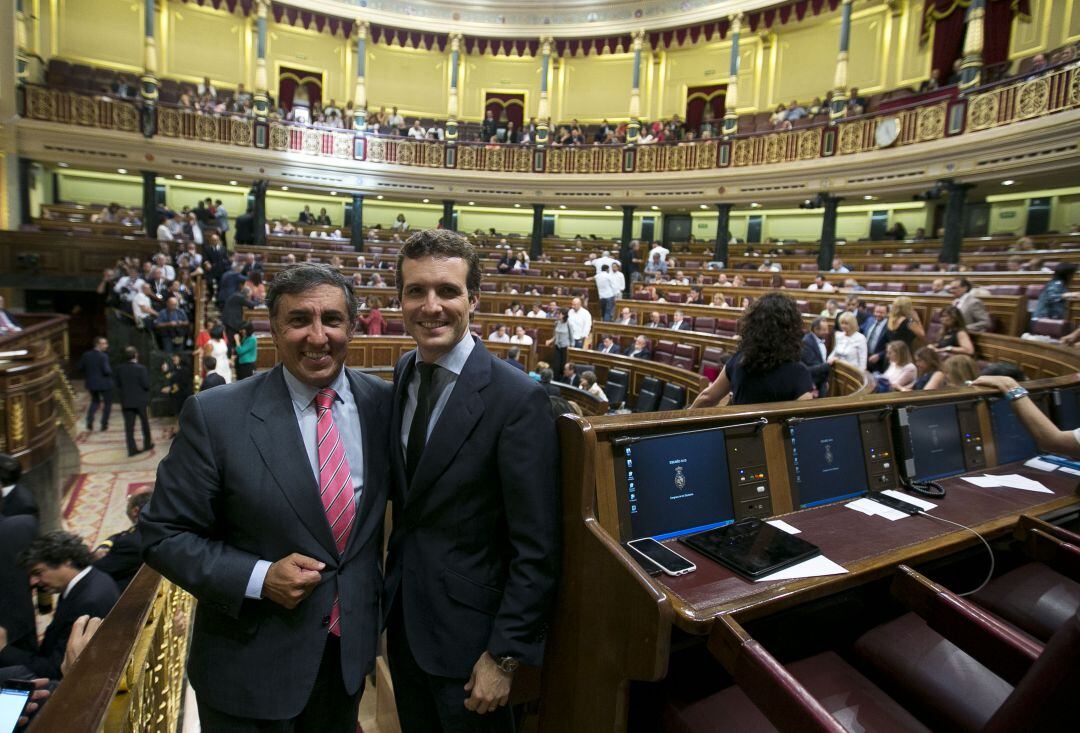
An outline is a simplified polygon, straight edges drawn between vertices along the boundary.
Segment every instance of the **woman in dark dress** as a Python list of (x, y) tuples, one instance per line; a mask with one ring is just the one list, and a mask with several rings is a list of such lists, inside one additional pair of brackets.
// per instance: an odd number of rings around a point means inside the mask
[(884, 336), (885, 342), (903, 341), (908, 348), (913, 351), (913, 344), (916, 338), (925, 339), (925, 331), (917, 314), (914, 310), (910, 296), (898, 296), (893, 302), (890, 308)]
[(955, 305), (944, 308), (940, 316), (943, 332), (935, 347), (939, 354), (954, 355), (962, 355), (973, 357), (975, 352), (973, 342), (966, 328), (966, 322), (961, 311)]
[(901, 391), (918, 390), (930, 390), (942, 388), (947, 385), (945, 375), (942, 371), (937, 351), (932, 347), (924, 346), (915, 353), (914, 359), (918, 372), (918, 376), (911, 388), (905, 388)]
[(691, 408), (715, 407), (728, 393), (732, 395), (731, 404), (748, 404), (809, 399), (813, 397), (813, 383), (808, 368), (800, 361), (803, 331), (802, 317), (793, 299), (781, 293), (767, 293), (749, 307), (739, 324), (740, 350), (728, 361), (718, 377), (697, 397)]

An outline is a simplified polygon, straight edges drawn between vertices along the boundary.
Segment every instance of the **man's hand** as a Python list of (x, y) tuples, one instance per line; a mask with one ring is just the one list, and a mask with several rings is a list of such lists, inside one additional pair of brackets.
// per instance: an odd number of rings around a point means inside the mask
[(492, 656), (485, 651), (474, 666), (470, 679), (464, 687), (465, 691), (471, 693), (469, 698), (465, 700), (464, 704), (467, 709), (482, 715), (491, 712), (507, 704), (510, 689), (512, 681), (512, 674), (505, 673), (500, 669)]
[(6, 630), (7, 629), (0, 625), (0, 652), (8, 645), (8, 635)]
[(102, 623), (102, 619), (96, 617), (92, 618), (87, 615), (82, 615), (74, 623), (72, 627), (61, 666), (61, 674), (66, 676)]
[(45, 689), (50, 681), (46, 678), (35, 678), (32, 681), (36, 689), (31, 694), (29, 700), (24, 707), (23, 714), (18, 719), (17, 726), (26, 726), (29, 722), (30, 718), (51, 694), (51, 690)]
[(308, 597), (321, 580), (321, 570), (325, 569), (325, 564), (312, 558), (297, 553), (293, 553), (271, 565), (266, 575), (262, 591), (263, 597), (291, 610)]

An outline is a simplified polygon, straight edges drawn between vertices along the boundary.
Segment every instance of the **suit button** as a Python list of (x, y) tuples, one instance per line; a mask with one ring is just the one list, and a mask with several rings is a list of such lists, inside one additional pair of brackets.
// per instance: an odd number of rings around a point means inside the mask
[(321, 625), (325, 627), (329, 625), (331, 620), (331, 615), (327, 615), (322, 618)]

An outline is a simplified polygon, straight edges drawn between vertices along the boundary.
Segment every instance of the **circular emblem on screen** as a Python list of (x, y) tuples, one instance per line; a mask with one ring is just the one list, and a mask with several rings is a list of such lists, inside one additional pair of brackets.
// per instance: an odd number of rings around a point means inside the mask
[(685, 488), (687, 480), (683, 472), (683, 467), (678, 465), (675, 469), (675, 473), (674, 484), (677, 489), (682, 490)]
[(824, 447), (825, 449), (824, 458), (827, 464), (832, 465), (834, 461), (834, 457), (832, 447), (832, 445), (827, 443)]

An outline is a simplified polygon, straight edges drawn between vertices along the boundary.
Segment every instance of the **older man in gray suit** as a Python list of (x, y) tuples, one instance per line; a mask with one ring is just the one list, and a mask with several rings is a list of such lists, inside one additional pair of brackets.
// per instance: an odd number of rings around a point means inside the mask
[(189, 677), (196, 692), (203, 732), (283, 731), (354, 732), (364, 676), (373, 667), (379, 624), (382, 521), (389, 482), (387, 451), (391, 388), (387, 383), (343, 366), (355, 323), (356, 299), (345, 277), (326, 265), (302, 264), (277, 273), (267, 295), (274, 344), (282, 363), (269, 372), (193, 396), (184, 404), (178, 434), (168, 457), (159, 466), (154, 497), (139, 519), (146, 562), (199, 599), (188, 666)]

